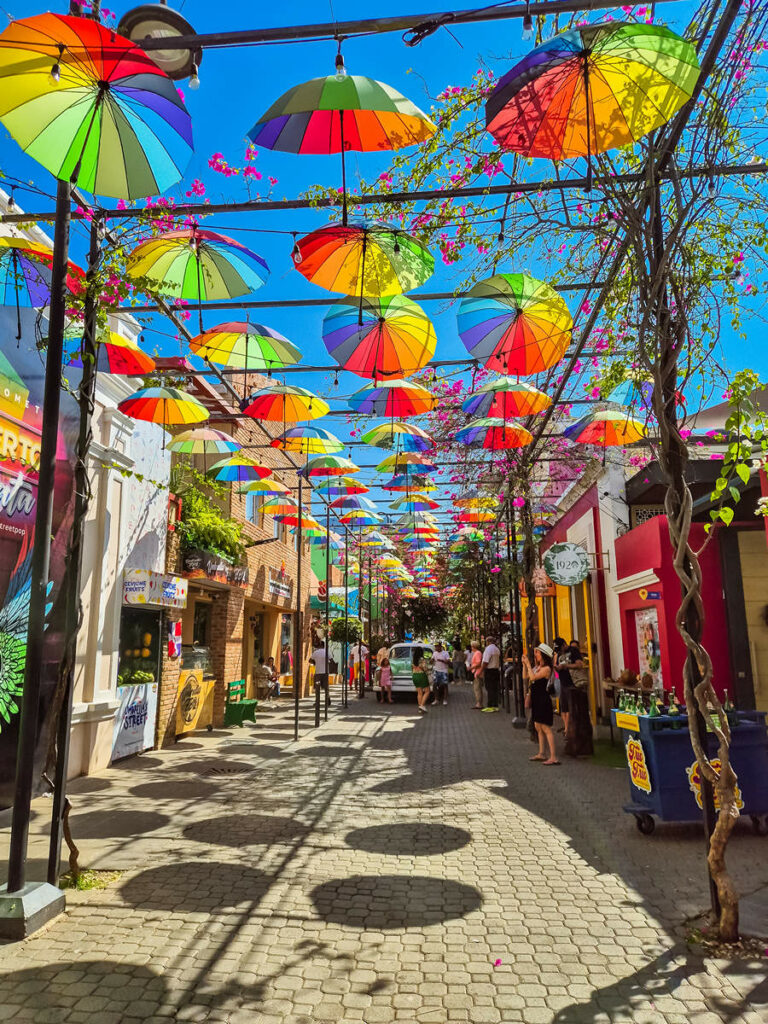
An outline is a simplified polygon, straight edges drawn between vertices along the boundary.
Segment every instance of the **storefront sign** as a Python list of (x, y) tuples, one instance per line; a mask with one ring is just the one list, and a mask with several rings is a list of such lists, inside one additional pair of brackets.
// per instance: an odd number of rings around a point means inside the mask
[(157, 706), (157, 683), (152, 684), (119, 686), (117, 692), (121, 702), (115, 718), (112, 749), (112, 762), (151, 748), (154, 744), (154, 735)]
[(191, 731), (212, 725), (213, 717), (213, 695), (215, 680), (204, 680), (201, 669), (182, 670), (179, 679), (177, 695), (176, 720), (176, 735), (179, 736)]
[(293, 592), (293, 584), (291, 580), (286, 577), (283, 568), (279, 571), (269, 568), (268, 591), (270, 595), (282, 598), (287, 600), (291, 600)]
[[(556, 594), (555, 586), (552, 580), (547, 574), (543, 568), (538, 567), (533, 570), (533, 584), (536, 597), (554, 597)], [(527, 596), (526, 585), (524, 580), (520, 580), (519, 587), (520, 592), (523, 597)]]
[(651, 792), (652, 788), (643, 748), (639, 740), (629, 737), (626, 746), (626, 753), (631, 782), (637, 788), (647, 793)]
[(615, 721), (617, 728), (633, 732), (639, 732), (639, 723), (637, 715), (620, 712), (616, 712)]
[(205, 579), (219, 584), (246, 588), (249, 580), (247, 566), (234, 566), (214, 554), (195, 548), (185, 550), (183, 557), (183, 574), (188, 579)]
[(588, 575), (590, 566), (588, 553), (579, 545), (568, 542), (555, 544), (546, 551), (543, 558), (544, 568), (551, 579), (557, 584), (565, 586), (573, 586), (582, 582)]
[(639, 674), (641, 678), (646, 675), (651, 675), (653, 688), (660, 691), (663, 687), (663, 682), (661, 665), (658, 615), (657, 606), (651, 606), (646, 608), (638, 609), (634, 611), (636, 638), (638, 653)]
[[(694, 761), (690, 766), (686, 768), (686, 772), (690, 788), (696, 801), (697, 806), (702, 810), (701, 783), (701, 777), (698, 762)], [(741, 791), (737, 784), (735, 791), (735, 805), (740, 811), (744, 805)], [(721, 766), (721, 762), (719, 758), (711, 758), (711, 764), (714, 770), (719, 773)], [(720, 807), (719, 797), (716, 788), (714, 794), (714, 802), (715, 810), (719, 811)]]
[(179, 577), (166, 575), (149, 570), (126, 570), (124, 577), (123, 604), (143, 604), (175, 608), (185, 608), (187, 603), (188, 585), (187, 580)]
[(638, 595), (641, 600), (661, 600), (661, 591), (650, 591), (644, 588), (638, 591)]

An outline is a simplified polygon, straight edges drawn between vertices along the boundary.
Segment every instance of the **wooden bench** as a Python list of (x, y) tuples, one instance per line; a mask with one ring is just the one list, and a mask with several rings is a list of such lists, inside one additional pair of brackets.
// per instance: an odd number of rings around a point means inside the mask
[(227, 687), (227, 698), (225, 706), (224, 727), (233, 725), (242, 726), (245, 719), (254, 722), (258, 700), (245, 698), (246, 688), (245, 679), (230, 682)]

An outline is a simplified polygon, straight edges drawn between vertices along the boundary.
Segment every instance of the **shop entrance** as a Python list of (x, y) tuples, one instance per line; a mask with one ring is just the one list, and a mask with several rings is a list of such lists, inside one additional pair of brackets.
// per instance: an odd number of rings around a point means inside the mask
[(117, 681), (117, 696), (121, 703), (116, 715), (112, 749), (112, 761), (149, 749), (153, 746), (157, 707), (158, 682), (160, 677), (162, 611), (125, 605), (121, 614), (120, 641), (120, 657)]

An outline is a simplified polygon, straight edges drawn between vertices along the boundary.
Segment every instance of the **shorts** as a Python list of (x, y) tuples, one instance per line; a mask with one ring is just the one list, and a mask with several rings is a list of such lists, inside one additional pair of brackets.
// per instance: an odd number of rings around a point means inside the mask
[(448, 682), (448, 673), (434, 671), (433, 676), (433, 681), (436, 686), (442, 685), (446, 685)]
[(415, 688), (429, 688), (429, 680), (428, 676), (424, 673), (413, 673), (413, 684)]

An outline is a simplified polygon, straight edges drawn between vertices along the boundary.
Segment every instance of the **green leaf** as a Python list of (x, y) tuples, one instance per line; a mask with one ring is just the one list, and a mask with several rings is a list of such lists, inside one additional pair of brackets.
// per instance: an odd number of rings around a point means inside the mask
[(741, 494), (738, 489), (738, 488), (734, 486), (729, 486), (729, 492), (734, 502), (737, 503), (741, 500)]
[(749, 470), (747, 466), (743, 464), (739, 464), (735, 468), (736, 473), (744, 484), (748, 484), (749, 480), (750, 474)]
[(724, 522), (726, 526), (730, 525), (734, 517), (734, 510), (729, 507), (723, 507), (720, 511), (720, 519)]

